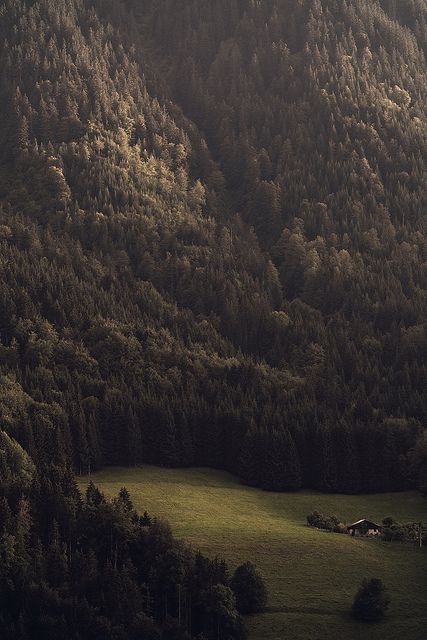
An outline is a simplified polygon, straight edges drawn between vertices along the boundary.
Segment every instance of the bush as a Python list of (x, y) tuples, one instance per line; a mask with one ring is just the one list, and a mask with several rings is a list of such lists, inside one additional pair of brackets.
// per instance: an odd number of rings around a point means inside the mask
[(333, 531), (334, 533), (347, 534), (348, 532), (346, 524), (340, 523), (338, 525), (334, 526)]
[(256, 571), (256, 566), (249, 562), (238, 567), (235, 572), (231, 581), (230, 585), (236, 597), (236, 602), (237, 610), (242, 614), (252, 614), (262, 612), (267, 604), (267, 590), (263, 578)]
[(372, 579), (368, 581), (365, 579), (356, 595), (352, 609), (352, 614), (355, 619), (365, 622), (374, 623), (382, 621), (384, 618), (388, 608), (390, 600), (387, 594), (385, 587), (380, 579)]
[(309, 525), (320, 529), (337, 532), (338, 533), (347, 533), (347, 529), (343, 523), (341, 522), (339, 518), (333, 515), (329, 516), (325, 516), (321, 513), (317, 511), (313, 511), (312, 513), (307, 516), (307, 521)]
[(401, 541), (405, 540), (405, 531), (403, 527), (399, 525), (395, 524), (390, 527), (383, 528), (383, 539), (386, 541)]
[(419, 542), (419, 523), (414, 523), (400, 524), (389, 517), (383, 520), (383, 539), (386, 541), (398, 541)]

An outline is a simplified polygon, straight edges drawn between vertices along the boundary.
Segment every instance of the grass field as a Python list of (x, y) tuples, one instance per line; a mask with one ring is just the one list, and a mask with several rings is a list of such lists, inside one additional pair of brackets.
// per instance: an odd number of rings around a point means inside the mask
[[(349, 523), (364, 517), (379, 521), (388, 515), (403, 522), (420, 521), (427, 523), (427, 500), (417, 493), (386, 494), (367, 496), (338, 496), (307, 492), (292, 494), (273, 494), (243, 486), (229, 474), (205, 469), (171, 470), (146, 466), (138, 469), (108, 468), (91, 477), (108, 496), (115, 495), (123, 485), (127, 487), (137, 509), (168, 520), (176, 536), (185, 539), (195, 548), (211, 556), (220, 555), (228, 561), (231, 568), (246, 560), (254, 562), (265, 578), (269, 589), (269, 601), (266, 613), (248, 619), (250, 639), (257, 640), (333, 640), (344, 637), (348, 640), (427, 640), (427, 551), (408, 544), (382, 542), (323, 532), (306, 526), (306, 515), (316, 508), (329, 515), (334, 513)], [(356, 623), (349, 618), (348, 611), (358, 586), (364, 577), (378, 577), (384, 580), (392, 600), (387, 622), (380, 625), (368, 626)], [(88, 478), (79, 478), (80, 486), (84, 488)]]

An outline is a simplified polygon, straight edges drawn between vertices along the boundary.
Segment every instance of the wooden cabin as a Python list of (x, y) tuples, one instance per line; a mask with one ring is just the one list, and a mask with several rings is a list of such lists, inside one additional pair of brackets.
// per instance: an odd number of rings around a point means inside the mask
[(348, 526), (347, 529), (350, 535), (355, 536), (379, 536), (382, 532), (382, 527), (371, 521), (366, 519), (362, 519)]

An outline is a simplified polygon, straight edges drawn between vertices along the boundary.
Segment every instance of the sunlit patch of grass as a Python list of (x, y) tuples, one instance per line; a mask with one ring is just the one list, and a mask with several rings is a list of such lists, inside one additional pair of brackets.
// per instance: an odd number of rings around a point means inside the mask
[[(408, 544), (383, 542), (324, 532), (306, 526), (306, 515), (316, 508), (328, 515), (335, 514), (348, 523), (365, 517), (379, 522), (388, 515), (403, 522), (420, 521), (427, 523), (427, 500), (415, 492), (361, 496), (324, 495), (315, 492), (285, 493), (269, 493), (243, 486), (229, 474), (206, 469), (174, 470), (146, 466), (141, 468), (107, 468), (91, 478), (109, 496), (116, 494), (122, 486), (126, 486), (139, 512), (146, 510), (169, 521), (175, 534), (210, 556), (220, 555), (228, 561), (231, 568), (248, 559), (254, 562), (266, 579), (270, 595), (267, 613), (247, 619), (253, 640), (324, 640), (344, 636), (349, 640), (386, 638), (390, 640), (427, 640), (427, 551)], [(367, 627), (351, 620), (348, 614), (355, 592), (365, 576), (382, 578), (389, 590), (392, 601), (387, 621), (380, 626)], [(89, 478), (79, 478), (83, 489)]]

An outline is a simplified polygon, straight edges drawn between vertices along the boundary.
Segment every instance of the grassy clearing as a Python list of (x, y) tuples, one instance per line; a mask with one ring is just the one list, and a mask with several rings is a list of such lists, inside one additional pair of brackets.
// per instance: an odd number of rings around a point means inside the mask
[[(232, 568), (248, 558), (255, 563), (266, 579), (270, 595), (267, 613), (248, 620), (252, 640), (323, 640), (345, 636), (349, 640), (370, 639), (427, 640), (427, 549), (420, 550), (411, 545), (353, 538), (312, 529), (305, 525), (307, 514), (315, 508), (327, 514), (335, 514), (349, 522), (364, 517), (378, 521), (387, 516), (403, 521), (427, 521), (427, 501), (415, 492), (366, 496), (340, 496), (306, 492), (294, 494), (272, 494), (243, 486), (229, 474), (205, 469), (171, 470), (146, 466), (138, 469), (110, 468), (95, 474), (92, 478), (108, 496), (116, 494), (123, 485), (127, 487), (138, 511), (146, 510), (169, 521), (175, 534), (210, 556), (217, 554), (227, 559)], [(355, 591), (364, 577), (378, 577), (384, 580), (393, 601), (387, 623), (373, 627), (357, 624), (347, 616)], [(87, 478), (80, 478), (82, 489), (87, 483)]]

